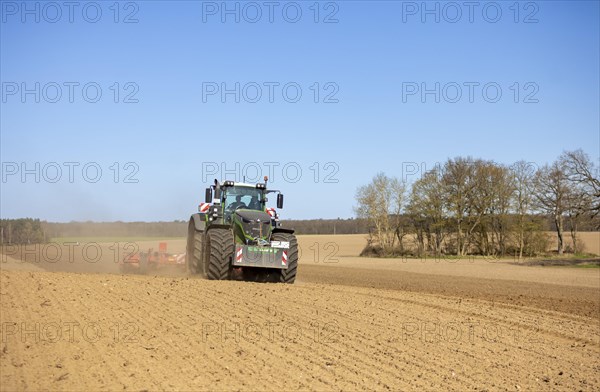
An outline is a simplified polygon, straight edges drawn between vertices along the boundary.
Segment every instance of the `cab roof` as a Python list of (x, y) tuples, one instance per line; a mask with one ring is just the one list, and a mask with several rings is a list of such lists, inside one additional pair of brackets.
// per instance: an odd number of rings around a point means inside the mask
[(234, 187), (247, 187), (256, 188), (256, 184), (251, 184), (247, 183), (237, 182), (233, 181), (234, 185)]

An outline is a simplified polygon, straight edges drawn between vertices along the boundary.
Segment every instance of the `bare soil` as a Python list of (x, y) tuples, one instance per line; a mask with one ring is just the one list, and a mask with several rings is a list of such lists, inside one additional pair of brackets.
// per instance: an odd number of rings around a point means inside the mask
[[(102, 244), (103, 256), (94, 262), (79, 256), (49, 262), (42, 256), (24, 263), (16, 254), (2, 259), (0, 275), (0, 321), (3, 329), (0, 347), (0, 390), (7, 390), (309, 390), (573, 390), (594, 391), (600, 389), (600, 268), (583, 268), (530, 266), (503, 260), (473, 259), (458, 260), (368, 259), (356, 257), (364, 245), (364, 236), (300, 236), (302, 255), (296, 285), (228, 281), (216, 282), (170, 270), (150, 275), (122, 275), (110, 252), (112, 244)], [(184, 241), (170, 241), (168, 250), (178, 252)]]

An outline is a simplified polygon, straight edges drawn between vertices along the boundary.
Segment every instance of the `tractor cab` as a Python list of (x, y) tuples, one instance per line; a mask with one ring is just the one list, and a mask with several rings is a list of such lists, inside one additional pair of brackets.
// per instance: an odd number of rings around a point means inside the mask
[(266, 198), (264, 189), (259, 189), (252, 185), (242, 183), (238, 183), (233, 186), (223, 187), (221, 202), (223, 206), (225, 215), (230, 215), (236, 211), (241, 209), (246, 210), (261, 211), (265, 211)]
[(228, 220), (237, 210), (247, 210), (265, 212), (271, 216), (275, 209), (266, 207), (268, 193), (277, 193), (277, 209), (283, 208), (283, 194), (277, 190), (267, 190), (267, 183), (268, 179), (265, 175), (264, 183), (251, 184), (245, 183), (240, 183), (228, 180), (220, 184), (215, 178), (215, 183), (206, 189), (205, 203), (201, 203), (198, 210), (202, 213), (206, 213), (209, 216), (220, 216)]
[(236, 242), (244, 244), (267, 244), (273, 228), (280, 226), (279, 220), (275, 209), (266, 207), (268, 193), (277, 193), (277, 208), (283, 208), (283, 195), (277, 190), (267, 190), (267, 176), (265, 182), (256, 184), (240, 183), (228, 180), (220, 183), (216, 180), (213, 186), (206, 189), (206, 203), (200, 206), (200, 213), (205, 208), (205, 216), (208, 222), (233, 226)]

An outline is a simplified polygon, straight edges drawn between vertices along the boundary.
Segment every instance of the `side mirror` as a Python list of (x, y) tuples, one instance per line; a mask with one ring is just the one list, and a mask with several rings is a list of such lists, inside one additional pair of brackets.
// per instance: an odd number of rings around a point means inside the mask
[(205, 202), (207, 203), (211, 203), (212, 201), (212, 192), (211, 188), (206, 188), (205, 197)]
[(277, 208), (281, 209), (283, 208), (283, 204), (284, 198), (283, 194), (278, 194), (277, 197)]

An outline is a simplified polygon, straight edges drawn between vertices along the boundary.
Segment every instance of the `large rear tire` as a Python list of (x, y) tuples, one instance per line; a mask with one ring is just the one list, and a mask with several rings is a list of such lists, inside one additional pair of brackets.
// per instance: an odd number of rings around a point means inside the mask
[(206, 252), (208, 253), (206, 256), (208, 260), (207, 273), (208, 279), (213, 280), (225, 280), (229, 278), (231, 273), (233, 256), (235, 247), (233, 234), (231, 230), (214, 228), (208, 231), (206, 235)]
[(280, 270), (279, 282), (284, 283), (290, 284), (294, 283), (296, 277), (298, 264), (298, 247), (297, 240), (294, 234), (284, 233), (274, 233), (271, 237), (271, 241), (282, 241), (289, 242), (290, 246), (288, 250), (288, 268)]
[(204, 271), (203, 265), (202, 254), (202, 249), (204, 233), (195, 229), (194, 222), (190, 221), (188, 229), (188, 233), (186, 251), (186, 269), (188, 273), (194, 275)]

